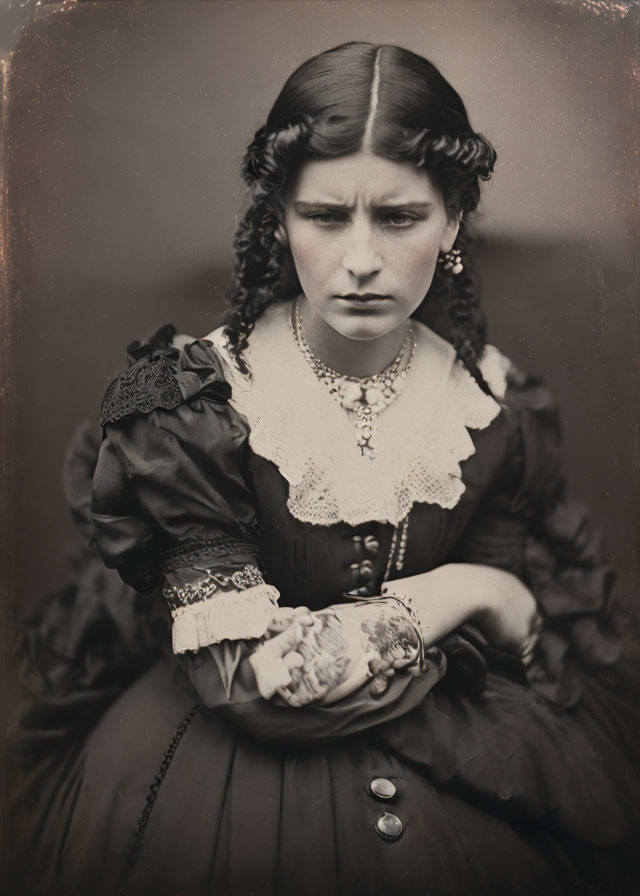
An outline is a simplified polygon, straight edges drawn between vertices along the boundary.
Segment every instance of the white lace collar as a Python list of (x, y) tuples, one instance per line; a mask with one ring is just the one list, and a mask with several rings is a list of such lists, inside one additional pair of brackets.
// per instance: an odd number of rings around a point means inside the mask
[[(258, 320), (245, 355), (253, 376), (242, 376), (229, 357), (221, 327), (209, 336), (222, 356), (232, 391), (231, 405), (250, 423), (250, 445), (257, 454), (275, 463), (289, 484), (288, 508), (294, 517), (305, 522), (327, 525), (343, 522), (354, 526), (374, 520), (398, 525), (414, 503), (433, 503), (445, 508), (455, 507), (464, 491), (460, 463), (476, 451), (468, 429), (485, 429), (501, 410), (496, 401), (484, 393), (456, 357), (452, 346), (424, 325), (416, 323), (416, 354), (402, 394), (379, 415), (376, 458), (362, 457), (355, 440), (352, 420), (314, 375), (295, 343), (289, 326), (290, 303), (273, 306)], [(508, 362), (494, 347), (488, 347), (482, 365), (483, 374), (499, 398), (505, 393)]]

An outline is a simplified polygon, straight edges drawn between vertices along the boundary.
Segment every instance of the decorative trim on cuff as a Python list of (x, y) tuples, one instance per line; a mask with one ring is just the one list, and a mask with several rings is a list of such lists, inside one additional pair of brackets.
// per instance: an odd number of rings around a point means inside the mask
[(224, 592), (245, 590), (264, 583), (264, 579), (259, 568), (252, 564), (248, 564), (241, 568), (226, 572), (222, 570), (210, 569), (201, 570), (197, 567), (198, 571), (205, 572), (205, 576), (200, 577), (179, 586), (169, 585), (164, 588), (163, 595), (171, 611), (207, 600), (220, 592)]
[(232, 640), (258, 638), (265, 634), (274, 614), (274, 610), (278, 605), (279, 591), (273, 586), (262, 583), (239, 591), (219, 592), (210, 597), (172, 609), (173, 626), (172, 633), (174, 653), (178, 654), (199, 649), (228, 639)]

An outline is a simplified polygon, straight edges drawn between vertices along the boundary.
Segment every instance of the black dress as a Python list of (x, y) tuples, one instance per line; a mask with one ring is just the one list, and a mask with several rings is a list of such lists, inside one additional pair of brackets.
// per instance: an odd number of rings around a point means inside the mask
[[(295, 517), (290, 505), (294, 488), (277, 464), (253, 449), (250, 423), (234, 404), (224, 359), (211, 341), (197, 340), (178, 350), (167, 343), (168, 329), (151, 342), (129, 347), (130, 367), (111, 385), (103, 405), (103, 439), (97, 461), (91, 427), (79, 431), (67, 465), (67, 485), (76, 518), (87, 540), (75, 585), (50, 599), (25, 636), (25, 681), (32, 695), (17, 743), (21, 774), (21, 839), (41, 892), (163, 894), (405, 894), (623, 894), (637, 892), (638, 708), (632, 688), (638, 660), (622, 653), (621, 616), (611, 599), (612, 573), (600, 564), (584, 511), (564, 498), (555, 407), (545, 386), (510, 367), (489, 423), (464, 431), (471, 445), (446, 485), (448, 500), (412, 503), (403, 569), (391, 568), (391, 578), (419, 574), (451, 561), (501, 566), (523, 579), (537, 599), (545, 624), (531, 667), (462, 630), (428, 650), (425, 672), (418, 677), (397, 673), (385, 695), (374, 700), (366, 687), (332, 705), (297, 709), (260, 697), (248, 658), (257, 629), (247, 594), (257, 594), (256, 613), (264, 612), (260, 586), (218, 595), (241, 608), (214, 644), (196, 627), (199, 650), (171, 653), (167, 612), (157, 587), (169, 582), (168, 596), (212, 571), (222, 577), (255, 566), (280, 593), (280, 605), (323, 608), (356, 587), (380, 588), (394, 532), (389, 521), (317, 523)], [(434, 431), (447, 434), (445, 389), (429, 410)], [(394, 784), (395, 794), (385, 801), (370, 786), (377, 777)], [(91, 540), (122, 579), (98, 563)], [(448, 376), (467, 376), (456, 361)], [(87, 486), (93, 478), (91, 515)]]

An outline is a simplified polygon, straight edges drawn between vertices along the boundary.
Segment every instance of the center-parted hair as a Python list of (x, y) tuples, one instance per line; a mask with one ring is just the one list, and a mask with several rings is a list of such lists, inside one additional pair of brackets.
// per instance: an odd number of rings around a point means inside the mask
[[(243, 159), (242, 176), (252, 192), (252, 203), (235, 234), (236, 266), (226, 330), (229, 346), (243, 370), (242, 354), (256, 320), (270, 303), (290, 299), (301, 290), (289, 250), (276, 237), (280, 214), (279, 197), (306, 160), (336, 158), (365, 149), (391, 161), (408, 161), (427, 171), (440, 190), (449, 213), (463, 216), (455, 247), (464, 252), (468, 241), (466, 217), (478, 207), (481, 182), (490, 178), (497, 153), (482, 135), (473, 131), (463, 101), (434, 65), (415, 53), (396, 46), (351, 42), (327, 51), (304, 62), (286, 81), (263, 127), (258, 130)], [(481, 385), (486, 387), (477, 366), (484, 347), (485, 325), (473, 276), (466, 258), (464, 272), (454, 276), (438, 265), (430, 289), (415, 316), (423, 319), (431, 308), (445, 309), (447, 323), (443, 335), (451, 341), (457, 354)]]

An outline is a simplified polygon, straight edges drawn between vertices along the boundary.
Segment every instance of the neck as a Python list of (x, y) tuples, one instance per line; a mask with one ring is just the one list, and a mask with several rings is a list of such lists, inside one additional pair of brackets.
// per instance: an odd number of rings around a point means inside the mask
[(299, 308), (303, 323), (302, 328), (303, 336), (314, 355), (325, 364), (336, 371), (347, 376), (362, 378), (375, 375), (383, 370), (394, 361), (400, 350), (407, 332), (407, 322), (392, 331), (374, 339), (355, 339), (344, 336), (330, 326), (314, 310), (304, 296), (299, 301)]

